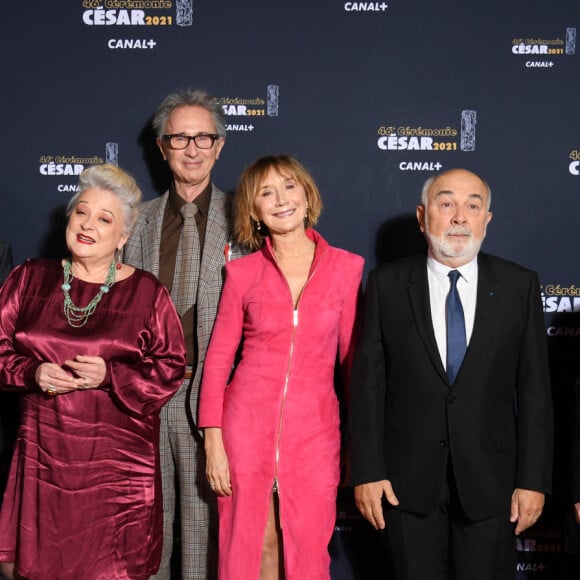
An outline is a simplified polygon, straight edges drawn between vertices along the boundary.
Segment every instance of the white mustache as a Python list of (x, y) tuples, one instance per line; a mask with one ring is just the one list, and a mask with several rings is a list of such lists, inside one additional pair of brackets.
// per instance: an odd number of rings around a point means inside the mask
[(472, 232), (467, 228), (462, 226), (456, 226), (445, 231), (444, 234), (445, 236), (454, 235), (464, 235), (470, 237), (472, 236)]

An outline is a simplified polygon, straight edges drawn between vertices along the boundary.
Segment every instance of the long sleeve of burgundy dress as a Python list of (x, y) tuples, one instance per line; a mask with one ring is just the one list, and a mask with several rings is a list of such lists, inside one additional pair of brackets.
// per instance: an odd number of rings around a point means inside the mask
[[(179, 387), (185, 368), (185, 351), (180, 322), (165, 288), (151, 275), (137, 269), (131, 276), (114, 284), (82, 328), (71, 328), (63, 312), (63, 271), (59, 261), (31, 260), (13, 270), (0, 292), (0, 387), (22, 389), (23, 398), (21, 423), (7, 486), (0, 512), (0, 561), (15, 562), (17, 574), (30, 580), (103, 580), (124, 579), (145, 580), (158, 569), (162, 536), (161, 482), (158, 473), (158, 433), (160, 409)], [(35, 371), (42, 362), (62, 363), (80, 354), (103, 357), (107, 364), (106, 381), (97, 389), (82, 390), (51, 397), (40, 391), (34, 380)], [(100, 285), (74, 280), (70, 292), (74, 304), (85, 305), (98, 293)]]
[[(287, 282), (277, 265), (269, 243), (260, 251), (227, 264), (224, 288), (205, 364), (200, 403), (199, 422), (200, 427), (220, 427), (229, 461), (233, 495), (219, 498), (219, 580), (254, 580), (259, 577), (262, 545), (273, 486), (277, 485), (284, 549), (285, 580), (328, 580), (330, 559), (327, 547), (334, 528), (336, 492), (339, 481), (339, 407), (334, 388), (334, 373), (337, 360), (346, 371), (352, 354), (363, 263), (362, 257), (330, 246), (312, 229), (306, 232), (316, 244), (315, 256), (306, 285), (295, 309)], [(241, 358), (228, 385), (228, 379), (241, 340), (242, 344)]]

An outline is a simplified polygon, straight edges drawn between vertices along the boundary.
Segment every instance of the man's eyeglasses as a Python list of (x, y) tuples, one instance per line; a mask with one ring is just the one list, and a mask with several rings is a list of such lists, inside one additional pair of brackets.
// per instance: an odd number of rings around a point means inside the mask
[(180, 150), (187, 148), (192, 140), (198, 149), (211, 149), (215, 141), (221, 137), (217, 134), (202, 133), (195, 135), (188, 135), (180, 133), (181, 134), (166, 134), (162, 136), (163, 140), (166, 141), (171, 149)]

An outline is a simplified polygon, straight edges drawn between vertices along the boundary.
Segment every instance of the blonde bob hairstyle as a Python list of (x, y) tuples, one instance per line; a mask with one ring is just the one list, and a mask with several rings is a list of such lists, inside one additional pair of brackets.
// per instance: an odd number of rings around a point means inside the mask
[(316, 224), (321, 213), (323, 205), (320, 193), (313, 179), (306, 169), (293, 157), (285, 155), (260, 157), (244, 170), (240, 178), (234, 198), (234, 233), (238, 243), (256, 250), (263, 246), (265, 238), (268, 234), (266, 226), (262, 224), (261, 231), (257, 231), (254, 202), (271, 168), (285, 178), (295, 179), (298, 184), (304, 188), (308, 208), (304, 227), (309, 228)]

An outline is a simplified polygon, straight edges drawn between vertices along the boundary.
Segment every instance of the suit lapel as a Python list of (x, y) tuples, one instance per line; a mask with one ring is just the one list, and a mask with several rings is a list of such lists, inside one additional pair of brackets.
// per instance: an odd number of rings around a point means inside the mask
[[(229, 228), (225, 208), (226, 201), (225, 196), (220, 190), (213, 186), (211, 199), (210, 203), (203, 251), (200, 269), (197, 300), (198, 304), (203, 301), (216, 277), (215, 272), (222, 269), (225, 263), (225, 249), (228, 242)], [(221, 276), (219, 276), (220, 285), (221, 287)]]
[(478, 283), (475, 316), (473, 330), (469, 345), (463, 362), (463, 366), (473, 364), (477, 364), (476, 357), (473, 353), (478, 353), (485, 352), (489, 346), (489, 340), (491, 335), (491, 331), (497, 319), (495, 314), (498, 305), (497, 296), (497, 286), (499, 281), (494, 274), (489, 260), (486, 254), (480, 253), (478, 257)]
[(165, 210), (168, 198), (167, 192), (156, 201), (159, 203), (151, 203), (148, 207), (147, 213), (144, 217), (146, 224), (143, 236), (143, 267), (157, 277), (159, 276), (159, 251), (161, 240), (162, 228)]
[(433, 363), (434, 367), (441, 376), (447, 381), (447, 378), (437, 345), (434, 332), (430, 306), (429, 290), (427, 274), (426, 258), (422, 257), (413, 263), (410, 272), (408, 288), (408, 294), (417, 330)]
[[(478, 282), (475, 317), (473, 331), (462, 366), (477, 365), (477, 356), (473, 353), (483, 352), (488, 348), (491, 331), (498, 318), (495, 314), (498, 305), (497, 298), (497, 287), (499, 282), (493, 271), (491, 264), (486, 254), (480, 253), (478, 257)], [(429, 293), (426, 264), (424, 260), (417, 260), (411, 267), (409, 279), (408, 292), (416, 327), (424, 343), (429, 356), (440, 375), (447, 381), (445, 370), (439, 354), (434, 334), (430, 308)], [(460, 371), (460, 376), (464, 373)]]

